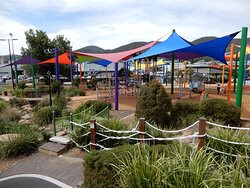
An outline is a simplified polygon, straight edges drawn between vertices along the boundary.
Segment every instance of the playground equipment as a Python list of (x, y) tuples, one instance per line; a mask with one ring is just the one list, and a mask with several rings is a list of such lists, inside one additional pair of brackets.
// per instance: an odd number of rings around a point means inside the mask
[(200, 94), (204, 91), (205, 91), (204, 76), (202, 73), (196, 72), (198, 73), (194, 73), (191, 78), (192, 82), (192, 90), (194, 93), (198, 93)]

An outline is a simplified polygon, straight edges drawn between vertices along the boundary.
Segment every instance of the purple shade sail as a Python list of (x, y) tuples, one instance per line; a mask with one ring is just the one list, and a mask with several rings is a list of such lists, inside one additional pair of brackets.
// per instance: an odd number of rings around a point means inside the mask
[[(14, 65), (28, 64), (32, 64), (32, 62), (35, 64), (39, 63), (41, 61), (39, 60), (34, 58), (30, 55), (24, 55), (22, 58), (12, 63), (13, 66)], [(1, 67), (4, 67), (12, 65), (11, 64), (11, 63), (8, 64)], [(32, 58), (32, 61), (31, 60)]]

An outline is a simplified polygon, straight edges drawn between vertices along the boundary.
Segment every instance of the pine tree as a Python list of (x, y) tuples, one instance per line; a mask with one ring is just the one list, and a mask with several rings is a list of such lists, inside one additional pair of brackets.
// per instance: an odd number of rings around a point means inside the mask
[(148, 84), (142, 86), (139, 96), (137, 100), (136, 109), (136, 116), (137, 118), (144, 117), (146, 120), (155, 122), (158, 125), (162, 127), (168, 127), (170, 124), (170, 113), (172, 109), (172, 102), (170, 97), (166, 92), (164, 88), (157, 80), (153, 80)]

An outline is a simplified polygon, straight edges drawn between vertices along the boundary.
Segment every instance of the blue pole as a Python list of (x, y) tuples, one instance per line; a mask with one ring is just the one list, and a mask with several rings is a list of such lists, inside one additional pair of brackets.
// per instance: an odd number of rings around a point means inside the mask
[[(55, 48), (55, 62), (56, 60), (55, 64), (56, 62), (56, 68), (55, 66), (56, 70), (56, 81), (59, 81), (59, 69), (58, 54), (58, 48)], [(60, 94), (60, 88), (58, 88), (57, 93), (59, 96)]]
[(73, 82), (73, 74), (72, 61), (72, 49), (70, 49), (70, 74), (71, 86)]
[(248, 64), (247, 66), (248, 60), (248, 55), (250, 54), (246, 54), (246, 62), (244, 74), (244, 87), (246, 84), (247, 72), (247, 68)]
[(114, 70), (115, 68), (114, 73), (115, 88), (115, 110), (118, 110), (118, 106), (119, 94), (118, 87), (119, 87), (118, 72), (118, 62), (116, 63), (114, 63)]

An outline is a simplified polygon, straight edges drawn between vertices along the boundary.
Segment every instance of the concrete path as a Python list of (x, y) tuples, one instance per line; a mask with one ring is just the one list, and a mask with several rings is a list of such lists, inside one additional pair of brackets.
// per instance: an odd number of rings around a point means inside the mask
[(50, 156), (40, 153), (35, 153), (19, 163), (3, 172), (0, 174), (0, 178), (2, 178), (13, 175), (22, 174), (39, 174), (47, 176), (53, 178), (73, 187), (74, 187), (81, 181), (83, 181), (83, 169), (82, 162), (83, 162), (81, 158), (70, 157), (64, 156)]

